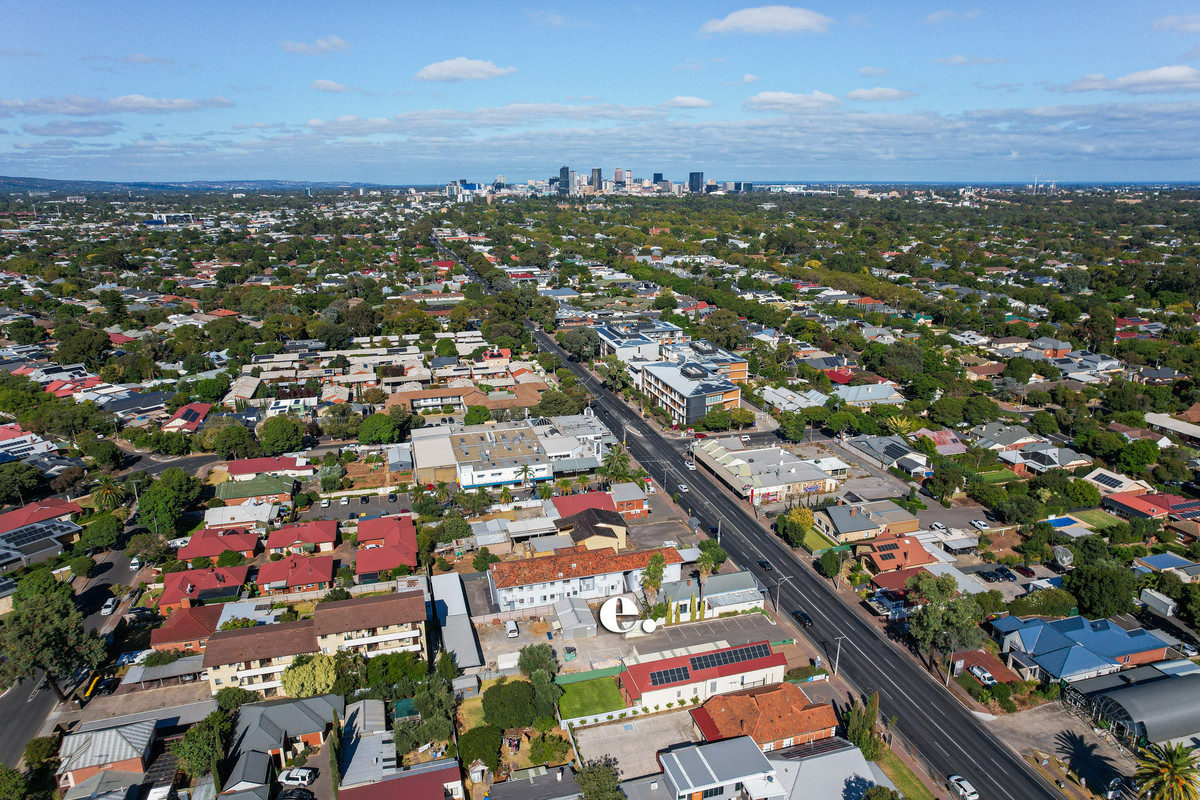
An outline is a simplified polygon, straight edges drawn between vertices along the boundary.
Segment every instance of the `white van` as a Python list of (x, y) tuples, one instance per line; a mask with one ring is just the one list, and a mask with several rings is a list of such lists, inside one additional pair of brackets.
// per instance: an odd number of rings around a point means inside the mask
[(505, 621), (505, 630), (508, 638), (515, 638), (519, 636), (519, 631), (517, 623), (512, 620)]

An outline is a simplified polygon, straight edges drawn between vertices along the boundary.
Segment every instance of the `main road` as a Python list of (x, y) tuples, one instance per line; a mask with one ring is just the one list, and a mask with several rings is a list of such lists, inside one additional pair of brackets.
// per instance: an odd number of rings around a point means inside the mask
[[(1061, 800), (1062, 795), (980, 723), (943, 686), (839, 597), (827, 581), (797, 559), (791, 549), (761, 526), (741, 504), (722, 491), (704, 471), (687, 471), (683, 453), (601, 385), (600, 381), (574, 361), (547, 335), (537, 330), (535, 339), (542, 348), (558, 355), (595, 397), (593, 405), (600, 419), (614, 431), (623, 425), (629, 452), (669, 493), (679, 492), (679, 485), (688, 485), (689, 491), (679, 493), (680, 504), (710, 530), (721, 524), (721, 544), (736, 561), (777, 594), (784, 613), (803, 608), (815, 623), (804, 631), (825, 651), (831, 664), (837, 659), (840, 674), (863, 694), (879, 691), (881, 718), (897, 717), (897, 730), (943, 776), (954, 773), (966, 776), (985, 799), (1032, 800), (1039, 798)], [(758, 564), (760, 559), (775, 567), (769, 573)]]

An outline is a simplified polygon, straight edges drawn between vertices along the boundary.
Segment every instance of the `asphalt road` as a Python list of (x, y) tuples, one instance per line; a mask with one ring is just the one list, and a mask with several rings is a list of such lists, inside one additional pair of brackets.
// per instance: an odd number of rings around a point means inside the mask
[[(760, 528), (746, 509), (714, 485), (705, 473), (686, 471), (678, 445), (662, 437), (625, 405), (617, 400), (548, 336), (538, 331), (535, 338), (541, 347), (559, 355), (595, 397), (593, 406), (601, 420), (616, 432), (623, 423), (628, 429), (627, 445), (631, 454), (668, 492), (685, 482), (691, 491), (680, 495), (680, 505), (711, 529), (721, 522), (721, 544), (741, 566), (751, 571), (767, 587), (779, 586), (780, 605), (785, 613), (804, 608), (814, 620), (814, 625), (803, 632), (827, 653), (827, 663), (837, 660), (841, 675), (863, 693), (880, 692), (880, 719), (896, 716), (898, 732), (943, 776), (953, 773), (965, 775), (986, 799), (1026, 800), (1060, 798), (1059, 792), (1034, 773), (1029, 767), (947, 693), (940, 684), (843, 601), (826, 581), (799, 560), (778, 538)], [(775, 569), (768, 573), (757, 564), (766, 559)]]
[[(43, 722), (56, 705), (56, 698), (50, 689), (36, 689), (41, 679), (40, 673), (36, 678), (22, 682), (0, 698), (0, 719), (5, 720), (0, 726), (0, 762), (14, 768), (22, 756), (26, 743), (36, 736)], [(106, 623), (118, 620), (118, 615), (102, 616), (99, 612), (104, 602), (111, 596), (107, 588), (114, 583), (134, 585), (134, 572), (129, 569), (129, 561), (122, 551), (112, 551), (107, 556), (107, 560), (97, 565), (95, 577), (86, 590), (76, 598), (76, 604), (85, 616), (84, 625), (89, 630), (100, 630)], [(63, 686), (64, 692), (70, 688)]]

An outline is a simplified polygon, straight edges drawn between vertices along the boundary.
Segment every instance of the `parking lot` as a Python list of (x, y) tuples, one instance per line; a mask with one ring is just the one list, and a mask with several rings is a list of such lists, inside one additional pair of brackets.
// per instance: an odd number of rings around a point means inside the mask
[(396, 502), (389, 502), (386, 495), (362, 495), (369, 501), (364, 504), (359, 497), (349, 497), (347, 505), (342, 505), (342, 499), (331, 499), (329, 508), (323, 508), (321, 502), (314, 503), (311, 507), (297, 515), (300, 521), (327, 519), (338, 519), (344, 521), (350, 518), (357, 518), (363, 515), (372, 516), (399, 512), (412, 508), (407, 494), (398, 495)]
[(575, 734), (582, 758), (590, 760), (610, 755), (617, 759), (621, 779), (626, 780), (660, 772), (656, 757), (658, 749), (699, 740), (688, 711), (684, 710), (648, 716), (631, 717), (609, 724), (576, 729)]
[(981, 573), (996, 571), (998, 566), (994, 564), (979, 564), (975, 565), (959, 565), (958, 567), (963, 573), (976, 575), (978, 579), (987, 589), (1000, 591), (1007, 603), (1029, 591), (1028, 584), (1034, 580), (1057, 577), (1052, 571), (1042, 565), (1035, 565), (1031, 567), (1034, 573), (1035, 578), (1029, 578), (1012, 572), (1017, 577), (1016, 581), (999, 580), (994, 582), (987, 582)]

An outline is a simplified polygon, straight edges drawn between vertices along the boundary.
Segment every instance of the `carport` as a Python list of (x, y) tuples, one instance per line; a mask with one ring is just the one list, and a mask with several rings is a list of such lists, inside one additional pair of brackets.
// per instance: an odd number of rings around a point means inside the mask
[(1173, 678), (1166, 678), (1119, 688), (1104, 692), (1092, 698), (1095, 718), (1108, 720), (1115, 735), (1130, 743), (1150, 742), (1156, 744), (1191, 738), (1200, 732), (1200, 674), (1191, 674)]
[(121, 686), (131, 685), (135, 683), (142, 689), (147, 688), (147, 684), (157, 682), (158, 686), (165, 686), (168, 679), (175, 679), (175, 683), (185, 683), (198, 680), (204, 670), (203, 663), (204, 656), (200, 654), (181, 658), (169, 664), (158, 666), (146, 666), (142, 664), (134, 664), (123, 679)]

